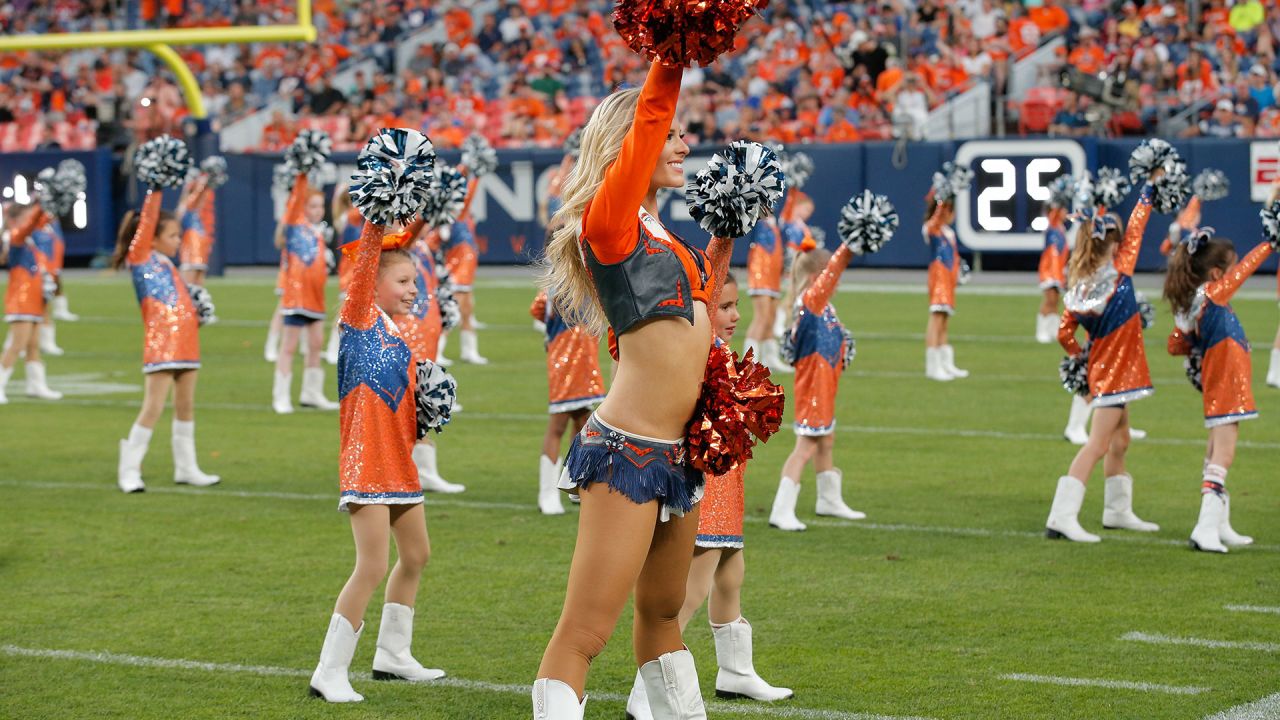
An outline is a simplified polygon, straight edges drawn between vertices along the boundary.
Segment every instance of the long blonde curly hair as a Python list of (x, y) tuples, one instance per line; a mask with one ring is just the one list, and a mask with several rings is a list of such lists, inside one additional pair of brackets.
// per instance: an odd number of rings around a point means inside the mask
[(601, 187), (605, 172), (619, 156), (624, 138), (633, 125), (640, 89), (629, 89), (612, 93), (594, 110), (582, 133), (580, 157), (564, 180), (561, 195), (563, 205), (551, 220), (550, 225), (554, 229), (539, 262), (538, 282), (555, 304), (557, 310), (567, 323), (580, 326), (595, 335), (604, 334), (608, 325), (587, 270), (580, 245), (582, 218), (589, 203)]

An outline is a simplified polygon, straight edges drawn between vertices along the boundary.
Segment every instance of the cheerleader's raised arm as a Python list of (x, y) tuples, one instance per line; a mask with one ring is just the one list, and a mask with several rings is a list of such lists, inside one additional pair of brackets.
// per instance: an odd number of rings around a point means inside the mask
[(138, 225), (130, 244), (127, 256), (127, 262), (131, 265), (140, 265), (148, 261), (153, 251), (153, 243), (162, 202), (162, 193), (154, 191), (148, 191), (143, 204)]

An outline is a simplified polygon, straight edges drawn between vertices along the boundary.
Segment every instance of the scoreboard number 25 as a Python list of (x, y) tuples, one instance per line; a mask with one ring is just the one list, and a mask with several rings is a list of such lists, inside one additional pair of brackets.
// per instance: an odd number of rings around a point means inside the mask
[(1054, 178), (1065, 174), (1077, 176), (1084, 174), (1087, 160), (1083, 149), (1077, 142), (1066, 140), (1016, 141), (977, 141), (964, 143), (957, 151), (956, 164), (972, 168), (974, 175), (973, 185), (957, 195), (956, 220), (958, 238), (968, 247), (980, 251), (1039, 251), (1043, 246), (1043, 233), (1047, 226), (1043, 213), (1043, 204), (1049, 197), (1048, 187)]

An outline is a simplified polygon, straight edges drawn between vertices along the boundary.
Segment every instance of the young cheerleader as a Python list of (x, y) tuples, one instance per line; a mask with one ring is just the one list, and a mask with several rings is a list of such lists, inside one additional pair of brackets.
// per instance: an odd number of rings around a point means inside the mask
[[(316, 668), (310, 680), (310, 693), (331, 702), (359, 702), (364, 699), (350, 684), (349, 667), (364, 626), (363, 617), (374, 592), (386, 577), (385, 600), (373, 663), (373, 679), (427, 681), (445, 677), (442, 670), (425, 668), (411, 655), (414, 609), (422, 573), (431, 553), (420, 486), (412, 452), (420, 430), (414, 400), (418, 392), (415, 359), (400, 327), (390, 318), (410, 314), (417, 299), (417, 270), (409, 252), (394, 247), (396, 239), (384, 250), (384, 227), (371, 223), (365, 225), (357, 246), (348, 297), (341, 309), (342, 327), (339, 358), (340, 430), (340, 510), (349, 512), (356, 549), (355, 569), (339, 594)], [(394, 537), (398, 558), (388, 577), (387, 571), (389, 536)], [(383, 130), (383, 134), (412, 131)]]
[[(338, 239), (337, 243), (339, 248), (350, 247), (358, 240), (363, 227), (364, 221), (357, 208), (353, 207), (350, 201), (349, 189), (339, 184), (335, 189), (331, 205), (331, 214)], [(337, 268), (339, 280), (339, 308), (345, 300), (350, 283), (353, 265), (346, 252), (338, 252), (337, 257)], [(341, 315), (337, 312), (324, 355), (325, 362), (336, 365), (338, 358), (340, 333)]]
[(948, 341), (948, 323), (955, 310), (955, 291), (960, 278), (961, 264), (958, 244), (951, 224), (954, 220), (954, 196), (948, 177), (942, 185), (936, 181), (926, 200), (926, 223), (923, 228), (924, 241), (930, 246), (932, 258), (928, 272), (929, 318), (926, 331), (926, 377), (931, 380), (946, 381), (968, 377), (969, 373), (955, 365), (954, 350)]
[(830, 301), (854, 252), (843, 244), (833, 253), (819, 247), (800, 254), (792, 265), (793, 285), (796, 289), (797, 312), (787, 341), (792, 348), (796, 373), (794, 409), (796, 445), (784, 464), (769, 520), (770, 526), (787, 531), (803, 531), (807, 526), (797, 519), (795, 511), (804, 467), (812, 460), (817, 476), (818, 492), (815, 511), (817, 515), (853, 520), (865, 518), (865, 514), (851, 509), (842, 499), (842, 474), (833, 461), (836, 398), (840, 374), (847, 367), (851, 340)]
[[(787, 190), (785, 202), (779, 216), (781, 221), (779, 227), (784, 247), (784, 257), (783, 270), (789, 277), (793, 277), (794, 264), (799, 255), (817, 246), (817, 242), (807, 222), (814, 212), (815, 207), (811, 197), (795, 188)], [(772, 330), (774, 339), (781, 339), (788, 331), (792, 317), (791, 311), (795, 304), (794, 287), (789, 283), (774, 314)], [(795, 370), (780, 357), (777, 372), (791, 373)]]
[(1142, 325), (1132, 280), (1145, 228), (1152, 211), (1153, 183), (1163, 171), (1157, 170), (1143, 187), (1122, 238), (1118, 219), (1111, 215), (1090, 217), (1081, 223), (1069, 266), (1069, 287), (1058, 335), (1059, 341), (1070, 356), (1079, 357), (1084, 350), (1075, 337), (1077, 327), (1084, 326), (1089, 339), (1087, 372), (1094, 416), (1087, 441), (1077, 453), (1066, 475), (1060, 477), (1046, 526), (1046, 536), (1052, 539), (1064, 538), (1078, 542), (1100, 542), (1100, 537), (1084, 530), (1077, 520), (1088, 480), (1099, 460), (1103, 461), (1106, 479), (1103, 527), (1150, 532), (1160, 529), (1157, 524), (1143, 521), (1132, 511), (1133, 478), (1125, 471), (1125, 457), (1130, 441), (1128, 404), (1154, 393), (1143, 345)]
[(784, 245), (782, 232), (771, 214), (758, 222), (749, 237), (750, 241), (747, 271), (747, 285), (752, 307), (752, 321), (747, 329), (744, 353), (754, 350), (757, 358), (774, 372), (787, 372), (792, 370), (780, 358), (779, 345), (772, 333), (773, 325), (781, 295), (784, 258)]
[(55, 400), (62, 398), (62, 393), (51, 390), (47, 384), (45, 367), (41, 358), (39, 328), (45, 317), (51, 260), (39, 243), (32, 238), (48, 222), (49, 216), (41, 206), (35, 205), (23, 210), (13, 209), (8, 219), (16, 221), (10, 233), (8, 258), (9, 268), (9, 282), (5, 298), (5, 320), (9, 327), (6, 347), (0, 355), (0, 405), (8, 402), (5, 387), (13, 372), (20, 354), (25, 353), (26, 395), (40, 399)]
[(558, 487), (561, 443), (566, 430), (571, 423), (577, 436), (587, 422), (591, 409), (604, 399), (603, 379), (599, 364), (599, 338), (579, 326), (568, 326), (544, 291), (540, 291), (530, 309), (531, 316), (544, 324), (549, 403), (548, 408), (549, 418), (539, 462), (539, 480), (538, 507), (544, 515), (565, 514)]
[(146, 490), (140, 470), (154, 430), (171, 389), (173, 393), (172, 445), (175, 483), (208, 487), (221, 481), (219, 476), (206, 474), (199, 468), (195, 446), (194, 402), (198, 371), (200, 367), (199, 315), (188, 288), (170, 258), (179, 252), (180, 224), (172, 214), (161, 210), (162, 191), (151, 189), (147, 194), (140, 213), (128, 212), (122, 222), (111, 264), (116, 269), (128, 265), (144, 321), (143, 366), (146, 380), (142, 407), (126, 439), (121, 440), (117, 479), (119, 488), (127, 494)]
[(1200, 363), (1198, 390), (1202, 388), (1205, 424), (1209, 435), (1203, 469), (1202, 502), (1198, 521), (1190, 537), (1191, 546), (1200, 551), (1226, 553), (1229, 546), (1249, 545), (1253, 539), (1236, 533), (1229, 522), (1230, 500), (1224, 484), (1233, 461), (1241, 421), (1258, 418), (1251, 387), (1250, 345), (1229, 301), (1242, 285), (1272, 253), (1280, 235), (1276, 235), (1276, 192), (1273, 188), (1270, 206), (1263, 211), (1272, 215), (1263, 241), (1239, 262), (1232, 242), (1212, 236), (1212, 228), (1192, 232), (1171, 254), (1164, 292), (1175, 314), (1175, 326), (1167, 346), (1172, 355), (1195, 355), (1190, 364)]
[(41, 351), (46, 355), (57, 357), (66, 353), (57, 343), (55, 306), (61, 294), (62, 284), (62, 272), (65, 261), (65, 239), (55, 210), (47, 212), (48, 222), (32, 234), (30, 241), (41, 249), (49, 260), (49, 276), (52, 282), (51, 294), (47, 299), (45, 316), (38, 329)]
[[(702, 500), (694, 553), (686, 588), (685, 601), (678, 618), (682, 633), (691, 618), (709, 597), (708, 616), (715, 642), (718, 667), (715, 693), (720, 697), (772, 701), (793, 696), (791, 689), (772, 687), (756, 673), (752, 661), (752, 627), (741, 614), (741, 591), (745, 570), (743, 554), (744, 482), (746, 466), (745, 461), (725, 475), (706, 478), (705, 494)], [(736, 279), (730, 274), (725, 278), (713, 320), (713, 328), (718, 342), (729, 345), (740, 317), (738, 309), (739, 295)], [(634, 720), (652, 720), (642, 675), (637, 675), (627, 703), (627, 715)]]
[(325, 288), (328, 276), (325, 239), (320, 227), (325, 211), (324, 195), (320, 190), (311, 188), (305, 172), (299, 172), (296, 178), (283, 219), (276, 235), (276, 246), (282, 250), (284, 289), (282, 300), (283, 327), (279, 356), (276, 364), (272, 395), (272, 407), (278, 414), (292, 413), (291, 388), (293, 360), (304, 332), (308, 350), (304, 355), (305, 368), (299, 401), (302, 406), (325, 410), (336, 410), (340, 405), (325, 398), (322, 352), (324, 342)]
[[(478, 177), (472, 176), (468, 183), (466, 199), (457, 219), (446, 231), (442, 229), (440, 234), (448, 271), (453, 281), (455, 294), (461, 310), (461, 345), (460, 360), (471, 364), (486, 365), (489, 361), (478, 353), (478, 340), (474, 326), (474, 303), (473, 284), (478, 265), (478, 248), (475, 238), (475, 226), (469, 212), (478, 184)], [(441, 334), (439, 354), (443, 358), (448, 334)], [(467, 172), (466, 167), (459, 166), (460, 171)]]
[(1051, 183), (1049, 200), (1046, 206), (1048, 227), (1045, 232), (1045, 244), (1040, 259), (1038, 271), (1040, 288), (1043, 296), (1037, 319), (1035, 336), (1038, 343), (1047, 344), (1053, 342), (1060, 317), (1058, 308), (1061, 294), (1066, 285), (1066, 267), (1070, 251), (1067, 243), (1065, 222), (1071, 206), (1074, 184), (1070, 176), (1062, 176)]
[(180, 254), (180, 267), (183, 279), (189, 285), (203, 285), (207, 274), (209, 258), (212, 249), (214, 228), (213, 191), (209, 176), (202, 173), (187, 184), (179, 200), (176, 213), (180, 220), (182, 235)]
[(716, 282), (710, 270), (728, 249), (718, 242), (711, 257), (670, 233), (656, 217), (658, 189), (684, 187), (683, 163), (688, 151), (674, 118), (683, 70), (654, 61), (642, 88), (615, 92), (597, 107), (583, 132), (581, 157), (564, 188), (564, 206), (553, 222), (561, 224), (547, 247), (545, 286), (552, 289), (565, 320), (600, 335), (607, 325), (617, 337), (619, 361), (608, 395), (572, 443), (561, 488), (575, 490), (582, 498), (578, 534), (562, 614), (542, 660), (532, 692), (534, 719), (582, 719), (585, 705), (584, 690), (591, 660), (601, 652), (634, 588), (635, 652), (654, 718), (705, 718), (694, 661), (681, 639), (679, 620), (698, 522), (697, 504), (704, 478), (686, 462), (686, 430), (700, 395), (713, 337), (707, 308)]

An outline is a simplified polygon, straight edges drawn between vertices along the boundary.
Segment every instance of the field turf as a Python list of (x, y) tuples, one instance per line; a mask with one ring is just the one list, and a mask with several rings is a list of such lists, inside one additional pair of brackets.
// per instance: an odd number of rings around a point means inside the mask
[[(769, 706), (712, 700), (716, 659), (704, 612), (687, 631), (712, 717), (1019, 719), (1103, 718), (1194, 720), (1253, 702), (1265, 718), (1280, 710), (1280, 393), (1262, 384), (1277, 313), (1268, 278), (1235, 304), (1254, 342), (1254, 384), (1262, 419), (1242, 425), (1241, 446), (1230, 476), (1235, 526), (1259, 543), (1221, 557), (1192, 552), (1184, 544), (1197, 516), (1203, 439), (1200, 399), (1163, 347), (1172, 321), (1165, 305), (1147, 342), (1157, 395), (1133, 405), (1133, 423), (1151, 434), (1130, 449), (1138, 514), (1163, 526), (1155, 536), (1101, 530), (1102, 478), (1096, 472), (1080, 519), (1105, 539), (1094, 547), (1045, 540), (1041, 535), (1054, 487), (1075, 452), (1060, 436), (1070, 400), (1055, 378), (1061, 351), (1031, 339), (1037, 297), (1029, 286), (962, 288), (952, 331), (958, 361), (973, 377), (944, 385), (923, 379), (924, 295), (896, 276), (854, 273), (835, 303), (857, 338), (859, 354), (839, 390), (837, 455), (850, 505), (869, 514), (860, 522), (815, 520), (813, 475), (806, 476), (799, 510), (810, 531), (790, 535), (769, 529), (764, 521), (793, 436), (785, 430), (759, 451), (747, 474), (747, 576), (743, 610), (756, 628), (756, 667), (767, 680), (795, 689), (795, 699)], [(441, 471), (469, 488), (461, 496), (428, 496), (427, 515), (434, 553), (418, 601), (415, 655), (451, 678), (426, 687), (369, 680), (381, 598), (375, 596), (353, 668), (364, 704), (334, 707), (305, 696), (335, 597), (354, 556), (346, 516), (336, 512), (337, 413), (272, 414), (268, 405), (272, 370), (260, 352), (273, 299), (271, 274), (243, 273), (209, 282), (222, 322), (203, 331), (197, 423), (200, 462), (224, 482), (204, 491), (173, 486), (168, 414), (158, 426), (143, 470), (149, 492), (126, 497), (114, 487), (117, 442), (127, 432), (141, 398), (139, 312), (127, 278), (82, 274), (68, 278), (68, 295), (83, 321), (58, 327), (67, 356), (48, 360), (51, 385), (68, 393), (61, 403), (22, 398), (19, 369), (0, 414), (0, 487), (9, 504), (0, 520), (0, 718), (528, 718), (528, 687), (560, 609), (577, 513), (547, 518), (536, 512), (537, 457), (545, 422), (544, 359), (527, 311), (533, 292), (526, 277), (511, 275), (479, 284), (480, 346), (491, 366), (454, 366), (465, 408), (441, 438)], [(587, 718), (620, 718), (634, 671), (628, 611), (590, 677)], [(1157, 278), (1140, 277), (1137, 283), (1155, 298)], [(326, 393), (337, 394), (330, 367)]]

